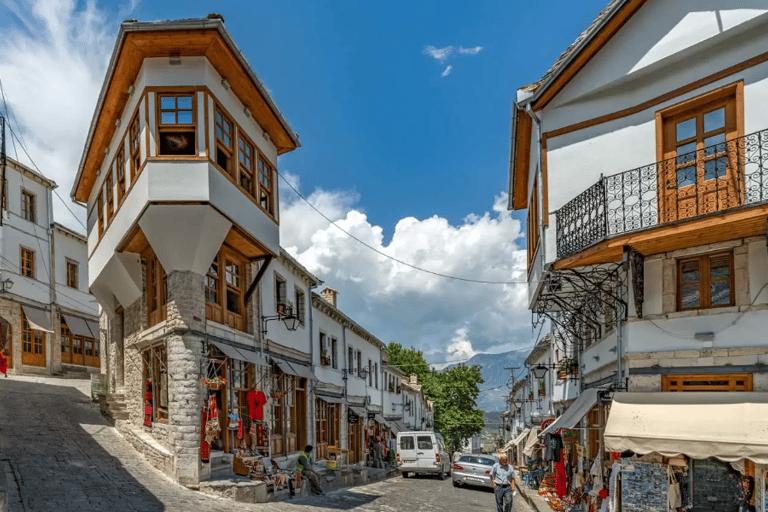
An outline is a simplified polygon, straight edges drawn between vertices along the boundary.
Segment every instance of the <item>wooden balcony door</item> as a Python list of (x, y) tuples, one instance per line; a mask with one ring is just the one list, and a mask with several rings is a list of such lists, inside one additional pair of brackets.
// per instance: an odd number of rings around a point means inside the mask
[(658, 171), (660, 192), (661, 218), (663, 223), (678, 221), (735, 207), (740, 204), (739, 190), (741, 177), (738, 167), (739, 114), (737, 110), (737, 96), (735, 88), (726, 89), (727, 94), (714, 97), (710, 95), (684, 104), (663, 117), (662, 136), (662, 153)]

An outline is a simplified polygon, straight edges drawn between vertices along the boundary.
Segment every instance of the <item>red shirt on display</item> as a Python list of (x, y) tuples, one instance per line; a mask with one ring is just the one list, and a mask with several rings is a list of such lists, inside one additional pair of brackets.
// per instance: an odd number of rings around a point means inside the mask
[(249, 416), (251, 420), (259, 421), (263, 421), (263, 407), (267, 402), (266, 395), (261, 391), (252, 390), (248, 392), (246, 397), (249, 409)]

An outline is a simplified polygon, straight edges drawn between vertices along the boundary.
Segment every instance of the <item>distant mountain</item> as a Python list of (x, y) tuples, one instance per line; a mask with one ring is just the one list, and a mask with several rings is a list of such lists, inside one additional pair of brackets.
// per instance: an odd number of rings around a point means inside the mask
[[(469, 366), (480, 366), (484, 383), (480, 385), (480, 389), (489, 391), (482, 391), (478, 398), (478, 408), (487, 412), (500, 412), (506, 409), (505, 401), (511, 388), (511, 372), (506, 367), (519, 367), (515, 372), (516, 377), (520, 375), (523, 362), (529, 354), (528, 350), (495, 354), (477, 354), (463, 364)], [(458, 363), (445, 368), (449, 369), (458, 366)]]

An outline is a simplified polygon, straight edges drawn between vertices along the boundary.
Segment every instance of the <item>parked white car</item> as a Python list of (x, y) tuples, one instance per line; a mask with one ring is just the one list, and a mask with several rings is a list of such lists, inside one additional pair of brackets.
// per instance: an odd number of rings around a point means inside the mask
[(451, 474), (452, 463), (441, 435), (433, 432), (425, 432), (401, 432), (397, 434), (397, 442), (396, 459), (401, 473), (404, 478), (413, 473), (436, 474), (440, 479), (444, 479)]

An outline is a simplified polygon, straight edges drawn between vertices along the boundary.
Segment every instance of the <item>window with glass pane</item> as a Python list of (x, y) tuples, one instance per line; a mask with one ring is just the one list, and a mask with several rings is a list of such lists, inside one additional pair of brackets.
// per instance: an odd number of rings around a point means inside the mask
[(103, 191), (99, 191), (96, 203), (98, 228), (99, 238), (100, 238), (104, 231), (105, 226), (104, 219)]
[(241, 136), (238, 143), (238, 155), (240, 171), (240, 185), (249, 195), (253, 196), (254, 194), (253, 190), (254, 162), (253, 156), (255, 151), (253, 146)]
[(259, 184), (259, 205), (270, 214), (274, 214), (273, 195), (273, 183), (272, 174), (273, 170), (272, 166), (261, 157), (258, 158)]
[(214, 303), (218, 303), (219, 272), (217, 261), (213, 261), (206, 276), (206, 301)]
[(196, 154), (195, 140), (194, 109), (194, 102), (192, 94), (165, 94), (158, 96), (159, 108), (159, 124), (160, 154), (168, 156), (191, 156)]
[(234, 170), (232, 164), (232, 145), (234, 126), (232, 122), (229, 118), (220, 108), (216, 108), (214, 114), (215, 129), (216, 149), (216, 164), (229, 174), (234, 174)]
[(71, 347), (70, 348), (71, 342), (71, 333), (66, 325), (62, 323), (61, 328), (61, 350), (62, 354), (66, 354), (70, 353)]
[(729, 306), (734, 304), (732, 287), (733, 281), (733, 269), (731, 252), (686, 259), (679, 262), (678, 291), (678, 309), (683, 310)]
[(75, 354), (82, 355), (83, 353), (83, 346), (82, 337), (78, 336), (74, 336), (73, 339), (73, 353)]
[(117, 183), (118, 205), (121, 204), (125, 195), (126, 186), (125, 175), (125, 154), (123, 141), (120, 141), (119, 147), (116, 158), (115, 163), (117, 178)]
[(107, 201), (107, 222), (111, 222), (115, 212), (114, 203), (114, 183), (112, 169), (109, 169), (108, 174), (105, 181), (105, 189)]
[(35, 277), (35, 254), (33, 250), (21, 247), (21, 271), (22, 275), (33, 278)]
[(22, 212), (24, 219), (34, 223), (36, 220), (36, 197), (33, 193), (26, 190), (22, 190)]
[(240, 266), (236, 263), (226, 259), (225, 277), (227, 288), (227, 310), (236, 313), (241, 313), (240, 299), (241, 297), (240, 284)]
[(131, 174), (130, 179), (132, 183), (141, 168), (140, 147), (140, 130), (139, 115), (137, 111), (131, 123), (129, 130), (129, 144), (131, 159)]

